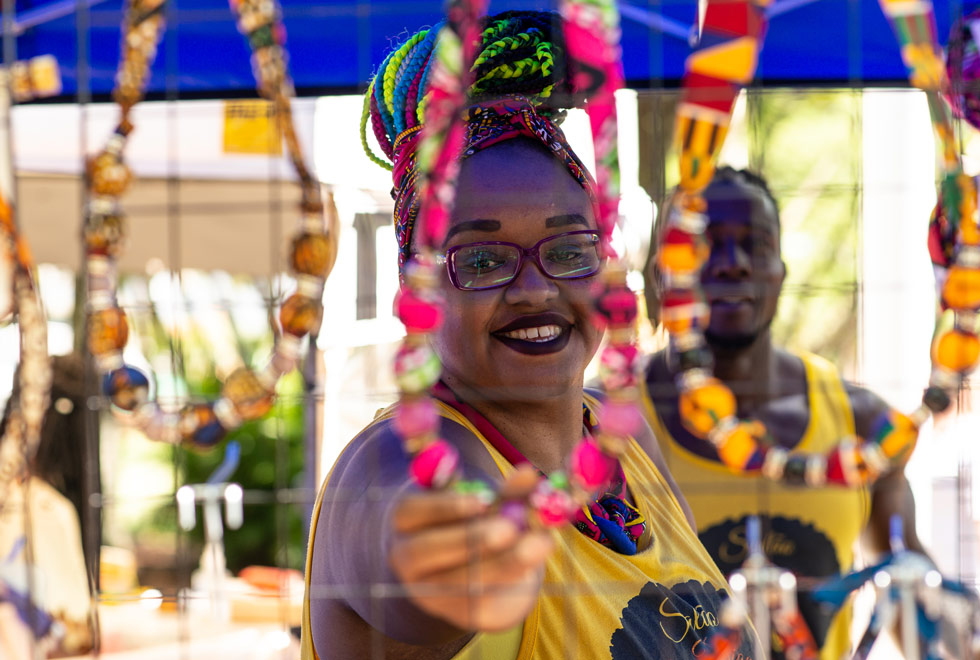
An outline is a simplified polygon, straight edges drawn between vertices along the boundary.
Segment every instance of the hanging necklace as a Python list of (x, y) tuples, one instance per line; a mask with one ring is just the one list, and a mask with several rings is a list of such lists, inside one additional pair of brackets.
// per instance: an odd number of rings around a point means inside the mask
[(149, 401), (149, 377), (123, 361), (122, 352), (128, 337), (127, 317), (116, 300), (116, 271), (125, 225), (119, 200), (133, 177), (123, 159), (123, 150), (132, 128), (130, 109), (141, 100), (164, 25), (165, 0), (128, 0), (123, 27), (122, 52), (114, 98), (120, 109), (120, 122), (103, 150), (88, 162), (89, 201), (86, 205), (84, 234), (88, 277), (88, 346), (103, 377), (103, 392), (111, 401), (113, 411), (137, 426), (152, 439), (206, 448), (214, 445), (243, 422), (264, 416), (272, 407), (277, 380), (296, 365), (303, 338), (321, 324), (323, 286), (337, 256), (336, 216), (331, 203), (328, 207), (330, 228), (325, 223), (318, 182), (311, 176), (295, 133), (291, 112), (292, 83), (286, 67), (285, 38), (278, 3), (268, 0), (232, 0), (231, 5), (252, 51), (252, 62), (260, 93), (271, 102), (302, 191), (299, 229), (292, 242), (290, 262), (297, 284), (296, 292), (284, 301), (280, 313), (282, 332), (277, 338), (274, 354), (259, 372), (240, 366), (225, 379), (220, 397), (213, 403), (190, 403), (177, 413), (164, 412), (155, 401)]
[[(943, 187), (950, 220), (959, 227), (957, 258), (943, 289), (943, 302), (955, 312), (954, 328), (939, 334), (933, 346), (933, 373), (920, 406), (908, 417), (894, 410), (885, 411), (874, 423), (869, 438), (844, 438), (828, 455), (793, 452), (775, 445), (761, 421), (737, 419), (735, 396), (712, 372), (713, 359), (703, 337), (709, 314), (700, 285), (700, 270), (709, 253), (704, 237), (706, 204), (701, 192), (710, 181), (739, 88), (752, 79), (765, 27), (764, 1), (743, 0), (736, 12), (729, 2), (709, 1), (705, 17), (705, 44), (688, 58), (683, 97), (678, 107), (677, 134), (681, 147), (681, 181), (677, 200), (670, 213), (658, 264), (666, 281), (662, 316), (682, 372), (677, 377), (680, 417), (685, 428), (695, 436), (710, 441), (722, 462), (734, 471), (756, 473), (791, 484), (856, 486), (873, 480), (910, 454), (921, 426), (930, 414), (946, 410), (964, 375), (976, 365), (980, 347), (975, 331), (980, 295), (980, 233), (977, 229), (976, 190), (970, 178), (963, 175), (954, 143), (949, 109), (939, 94), (946, 84), (930, 3), (880, 2), (898, 35), (912, 84), (926, 91), (933, 123), (943, 152)], [(742, 67), (720, 66), (725, 50), (738, 48), (752, 56), (742, 58)], [(729, 22), (735, 17), (751, 17), (737, 26)]]
[(16, 373), (17, 385), (7, 405), (9, 410), (0, 443), (0, 502), (4, 499), (8, 484), (28, 476), (30, 462), (38, 448), (44, 416), (48, 406), (52, 374), (47, 345), (47, 323), (34, 275), (35, 265), (26, 239), (20, 233), (15, 212), (15, 172), (10, 138), (10, 110), (12, 101), (24, 101), (57, 94), (61, 89), (61, 81), (57, 63), (52, 56), (41, 56), (26, 62), (17, 62), (8, 68), (0, 66), (0, 123), (4, 139), (0, 147), (0, 248), (3, 252), (0, 262), (10, 272), (10, 310), (0, 310), (0, 316), (9, 311), (18, 324), (19, 344), (19, 365)]
[[(572, 451), (568, 476), (558, 470), (542, 480), (528, 501), (537, 522), (546, 526), (562, 525), (613, 478), (629, 439), (642, 425), (636, 375), (635, 321), (637, 313), (635, 295), (626, 287), (626, 270), (609, 244), (618, 213), (618, 172), (615, 91), (623, 85), (619, 40), (619, 15), (611, 0), (565, 1), (560, 4), (573, 89), (585, 96), (596, 155), (596, 196), (602, 256), (609, 259), (595, 290), (595, 323), (607, 329), (609, 342), (602, 355), (600, 375), (609, 395), (601, 414), (603, 425), (595, 437), (588, 436)], [(423, 146), (419, 149), (420, 208), (416, 231), (421, 252), (406, 265), (404, 282), (396, 301), (396, 310), (408, 333), (393, 364), (400, 391), (400, 405), (393, 422), (411, 459), (410, 471), (415, 481), (424, 488), (452, 487), (493, 497), (488, 485), (460, 480), (458, 452), (452, 444), (438, 437), (439, 416), (428, 392), (438, 381), (441, 368), (427, 338), (439, 328), (444, 312), (439, 298), (436, 254), (443, 244), (451, 209), (463, 136), (462, 111), (466, 104), (470, 68), (480, 36), (479, 22), (486, 10), (487, 0), (452, 0), (447, 3), (447, 23), (439, 34), (430, 88), (424, 102)]]

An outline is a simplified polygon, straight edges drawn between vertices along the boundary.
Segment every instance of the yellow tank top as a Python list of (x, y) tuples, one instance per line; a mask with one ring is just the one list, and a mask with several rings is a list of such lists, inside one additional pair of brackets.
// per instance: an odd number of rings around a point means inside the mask
[[(719, 462), (701, 457), (682, 446), (673, 438), (658, 415), (648, 392), (644, 386), (644, 410), (672, 474), (693, 511), (700, 539), (723, 573), (728, 574), (743, 563), (746, 555), (745, 522), (748, 515), (760, 515), (764, 520), (763, 546), (771, 561), (800, 575), (811, 577), (826, 577), (848, 571), (853, 563), (855, 542), (868, 521), (870, 502), (867, 489), (788, 487), (761, 477), (735, 474)], [(826, 452), (844, 437), (855, 433), (853, 414), (846, 392), (835, 368), (823, 359), (811, 354), (799, 354), (804, 363), (810, 411), (808, 425), (796, 450), (803, 452)], [(800, 597), (800, 607), (821, 649), (821, 660), (839, 660), (850, 648), (851, 609), (849, 604), (830, 620), (804, 592)]]
[[(568, 525), (557, 533), (557, 549), (547, 561), (544, 584), (536, 606), (520, 626), (498, 634), (477, 634), (455, 657), (464, 660), (516, 660), (574, 658), (578, 660), (623, 660), (641, 658), (688, 660), (703, 654), (705, 640), (718, 623), (719, 607), (728, 585), (690, 528), (681, 507), (654, 463), (637, 443), (632, 440), (621, 463), (635, 504), (648, 522), (637, 553), (628, 557), (600, 544)], [(309, 618), (309, 580), (313, 538), (325, 487), (321, 489), (314, 511), (308, 555), (302, 629), (302, 660), (315, 660)], [(503, 476), (515, 469), (462, 414), (439, 402), (441, 415), (464, 426), (482, 442)], [(743, 642), (743, 659), (751, 660), (750, 642)], [(594, 410), (596, 401), (586, 396), (587, 404)]]

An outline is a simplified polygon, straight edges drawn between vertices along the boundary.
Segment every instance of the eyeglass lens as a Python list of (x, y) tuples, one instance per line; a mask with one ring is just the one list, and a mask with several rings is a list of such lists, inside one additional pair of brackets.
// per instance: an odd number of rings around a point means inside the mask
[[(485, 243), (476, 243), (459, 247), (452, 256), (452, 265), (461, 288), (486, 288), (505, 284), (516, 276), (521, 254), (521, 249), (513, 245)], [(547, 275), (554, 278), (571, 278), (587, 276), (598, 270), (600, 261), (594, 233), (559, 235), (542, 242), (538, 247), (539, 263)]]

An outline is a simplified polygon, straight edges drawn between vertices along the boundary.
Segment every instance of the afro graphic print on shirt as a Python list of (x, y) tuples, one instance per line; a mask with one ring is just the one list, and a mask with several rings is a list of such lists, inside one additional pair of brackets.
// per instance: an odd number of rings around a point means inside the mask
[[(726, 594), (708, 583), (691, 580), (669, 587), (650, 581), (627, 604), (622, 613), (621, 627), (614, 632), (610, 641), (611, 660), (686, 660), (702, 657), (708, 648), (707, 641), (719, 624), (719, 611)], [(748, 633), (744, 635), (741, 645), (732, 660), (752, 660), (751, 638)]]
[[(797, 575), (820, 578), (840, 575), (841, 569), (834, 546), (828, 537), (812, 525), (795, 519), (778, 516), (761, 516), (763, 551), (772, 563)], [(741, 566), (745, 560), (748, 546), (745, 534), (746, 516), (739, 519), (727, 519), (700, 532), (699, 538), (723, 574), (728, 575)], [(833, 612), (826, 610), (802, 590), (798, 596), (799, 608), (818, 645), (823, 645), (833, 617)]]

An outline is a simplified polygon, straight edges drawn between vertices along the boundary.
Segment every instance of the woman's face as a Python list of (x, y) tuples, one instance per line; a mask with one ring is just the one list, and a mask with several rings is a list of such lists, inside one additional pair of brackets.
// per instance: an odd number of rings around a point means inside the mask
[[(584, 369), (598, 348), (601, 335), (588, 318), (591, 310), (589, 291), (595, 277), (561, 281), (546, 277), (532, 259), (526, 259), (514, 280), (505, 286), (487, 290), (463, 291), (454, 287), (445, 268), (440, 277), (446, 304), (446, 321), (434, 340), (449, 385), (461, 384), (496, 400), (525, 400), (554, 396), (582, 386)], [(589, 195), (558, 160), (531, 140), (513, 139), (481, 151), (462, 162), (456, 203), (444, 248), (484, 241), (505, 241), (529, 248), (548, 236), (597, 227)]]

